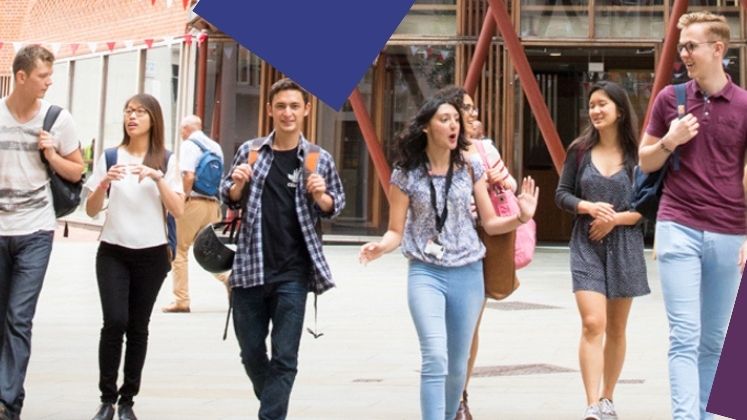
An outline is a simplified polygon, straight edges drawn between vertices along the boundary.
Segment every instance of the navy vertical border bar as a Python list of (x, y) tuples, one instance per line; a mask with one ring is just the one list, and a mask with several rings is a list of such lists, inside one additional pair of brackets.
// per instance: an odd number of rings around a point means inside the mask
[(737, 419), (747, 418), (747, 406), (743, 399), (747, 395), (745, 382), (747, 375), (747, 287), (744, 287), (746, 275), (743, 273), (739, 290), (732, 314), (727, 334), (707, 407), (708, 412)]

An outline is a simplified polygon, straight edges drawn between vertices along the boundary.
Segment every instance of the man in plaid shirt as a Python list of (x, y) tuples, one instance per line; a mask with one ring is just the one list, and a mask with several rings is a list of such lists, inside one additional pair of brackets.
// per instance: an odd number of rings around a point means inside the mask
[[(339, 215), (345, 203), (342, 185), (330, 153), (319, 149), (317, 172), (306, 172), (303, 165), (311, 146), (301, 132), (305, 118), (311, 109), (307, 93), (290, 79), (282, 79), (271, 86), (267, 111), (273, 120), (275, 130), (267, 137), (248, 141), (239, 148), (228, 176), (221, 185), (221, 199), (233, 208), (245, 207), (230, 279), (235, 331), (241, 350), (242, 362), (260, 402), (259, 419), (277, 420), (286, 418), (290, 394), (297, 370), (298, 351), (302, 332), (308, 291), (319, 294), (334, 286), (328, 264), (322, 252), (321, 240), (314, 229), (320, 217), (331, 218)], [(272, 359), (268, 359), (265, 342), (272, 322)], [(254, 152), (257, 162), (250, 163), (248, 158)]]

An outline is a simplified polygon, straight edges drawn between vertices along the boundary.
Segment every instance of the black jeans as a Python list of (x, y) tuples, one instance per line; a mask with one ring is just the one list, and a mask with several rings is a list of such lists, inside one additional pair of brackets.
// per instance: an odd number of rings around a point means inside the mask
[[(291, 391), (297, 371), (298, 354), (305, 313), (305, 308), (308, 290), (304, 282), (290, 281), (248, 288), (234, 288), (232, 292), (235, 333), (241, 349), (241, 360), (253, 385), (255, 394), (260, 401), (259, 420), (282, 420), (286, 418)], [(272, 358), (268, 360), (266, 344), (270, 321), (273, 326), (271, 334)]]
[[(99, 345), (99, 385), (102, 403), (116, 403), (119, 395), (119, 404), (132, 405), (134, 396), (138, 394), (147, 349), (148, 327), (153, 307), (161, 286), (170, 268), (170, 263), (166, 245), (142, 249), (132, 249), (102, 242), (99, 247), (96, 260), (96, 270), (103, 315), (103, 326), (101, 330)], [(125, 334), (127, 339), (124, 364), (124, 383), (118, 391), (116, 385), (121, 357), (123, 340)]]

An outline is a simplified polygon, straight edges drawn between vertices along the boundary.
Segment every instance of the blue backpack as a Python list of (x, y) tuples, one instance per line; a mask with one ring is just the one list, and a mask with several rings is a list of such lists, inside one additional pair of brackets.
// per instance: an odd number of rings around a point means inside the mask
[(208, 149), (197, 140), (190, 138), (189, 140), (198, 146), (203, 154), (199, 158), (195, 171), (195, 180), (192, 189), (196, 192), (203, 195), (217, 197), (221, 180), (223, 176), (223, 160), (219, 155)]
[[(169, 257), (172, 262), (176, 253), (176, 244), (177, 244), (175, 220), (172, 214), (167, 212), (163, 207), (169, 251), (170, 253)], [(118, 147), (104, 149), (105, 155), (107, 173), (111, 167), (116, 164), (117, 161)], [(163, 168), (168, 169), (168, 162), (172, 153), (171, 151), (165, 149)]]

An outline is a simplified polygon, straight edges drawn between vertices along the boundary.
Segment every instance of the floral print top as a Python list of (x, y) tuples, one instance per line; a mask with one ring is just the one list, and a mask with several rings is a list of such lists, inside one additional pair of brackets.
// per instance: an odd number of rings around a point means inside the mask
[[(404, 192), (410, 198), (401, 247), (403, 254), (409, 259), (416, 259), (424, 262), (446, 267), (454, 267), (467, 265), (483, 258), (485, 253), (485, 247), (478, 238), (475, 223), (470, 212), (470, 204), (473, 192), (473, 179), (478, 180), (485, 172), (478, 157), (471, 155), (464, 166), (455, 168), (451, 187), (448, 193), (448, 215), (441, 233), (437, 234), (435, 213), (431, 203), (429, 177), (426, 169), (422, 166), (408, 171), (398, 167), (394, 169), (390, 182)], [(440, 214), (444, 204), (445, 175), (436, 175), (431, 177), (435, 188), (437, 208)], [(438, 259), (425, 252), (427, 241), (437, 237), (444, 249), (443, 259)], [(466, 165), (471, 165), (473, 176)]]

